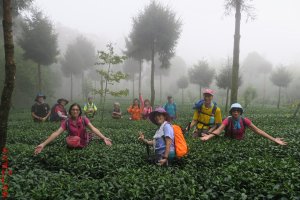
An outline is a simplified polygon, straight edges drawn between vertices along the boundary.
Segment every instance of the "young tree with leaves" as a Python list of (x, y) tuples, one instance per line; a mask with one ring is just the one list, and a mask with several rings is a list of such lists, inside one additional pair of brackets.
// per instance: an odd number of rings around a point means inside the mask
[(38, 69), (38, 84), (37, 88), (41, 93), (42, 89), (42, 78), (41, 65), (48, 66), (56, 61), (56, 56), (59, 54), (57, 40), (57, 35), (55, 32), (52, 24), (48, 17), (44, 16), (43, 12), (36, 10), (32, 10), (32, 16), (25, 18), (23, 25), (23, 32), (22, 36), (19, 40), (19, 44), (24, 50), (24, 59), (30, 59), (37, 63)]
[(253, 1), (251, 0), (225, 0), (225, 14), (228, 15), (230, 14), (232, 9), (235, 9), (235, 27), (234, 42), (233, 55), (232, 76), (231, 100), (231, 104), (232, 104), (237, 102), (238, 92), (238, 87), (239, 67), (239, 62), (240, 42), (240, 28), (241, 14), (243, 11), (247, 15), (247, 19), (253, 19), (256, 17), (253, 13), (253, 7), (249, 2)]
[(189, 69), (188, 74), (190, 83), (196, 84), (199, 85), (200, 89), (200, 99), (202, 95), (202, 88), (205, 87), (209, 87), (211, 84), (212, 83), (215, 72), (216, 71), (212, 68), (210, 68), (208, 62), (205, 60), (201, 60), (191, 68)]
[(154, 79), (154, 73), (155, 69), (154, 58), (157, 53), (165, 62), (169, 60), (174, 54), (174, 50), (181, 31), (181, 23), (173, 11), (168, 8), (162, 6), (154, 1), (152, 1), (137, 17), (133, 18), (133, 27), (132, 31), (129, 36), (129, 38), (135, 48), (144, 52), (148, 51), (150, 52), (151, 64), (151, 104), (154, 105), (155, 98)]
[(292, 76), (290, 72), (283, 66), (279, 66), (276, 70), (271, 73), (271, 77), (270, 78), (271, 82), (279, 88), (278, 99), (277, 107), (279, 110), (281, 95), (281, 88), (284, 87), (286, 88), (290, 83), (292, 80)]
[(109, 89), (108, 88), (108, 84), (112, 85), (116, 83), (120, 83), (120, 81), (125, 79), (127, 78), (127, 74), (125, 74), (120, 71), (114, 72), (111, 68), (115, 65), (120, 64), (124, 62), (126, 58), (126, 56), (120, 56), (115, 53), (114, 50), (112, 43), (110, 43), (106, 45), (107, 49), (107, 51), (98, 51), (98, 60), (97, 65), (106, 65), (108, 69), (105, 69), (97, 70), (100, 75), (104, 78), (105, 87), (103, 89), (97, 90), (95, 89), (94, 91), (102, 96), (103, 96), (101, 119), (103, 120), (104, 115), (104, 111), (106, 99), (106, 95), (109, 94), (113, 96), (127, 96), (130, 90), (126, 89), (117, 91), (113, 91)]

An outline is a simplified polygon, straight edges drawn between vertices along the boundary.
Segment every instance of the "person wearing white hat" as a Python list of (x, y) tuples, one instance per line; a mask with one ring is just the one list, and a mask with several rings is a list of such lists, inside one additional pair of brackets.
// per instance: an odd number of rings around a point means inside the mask
[(242, 117), (241, 115), (243, 114), (243, 110), (242, 106), (238, 103), (233, 103), (235, 104), (232, 104), (229, 112), (231, 116), (228, 117), (224, 120), (219, 128), (211, 132), (207, 132), (211, 134), (205, 136), (201, 138), (202, 141), (206, 141), (210, 139), (216, 135), (220, 135), (223, 130), (225, 130), (225, 137), (228, 137), (234, 139), (240, 140), (244, 139), (245, 135), (245, 130), (247, 127), (251, 129), (254, 132), (280, 145), (286, 145), (287, 143), (281, 138), (275, 138), (265, 132), (257, 127), (252, 123), (250, 119)]

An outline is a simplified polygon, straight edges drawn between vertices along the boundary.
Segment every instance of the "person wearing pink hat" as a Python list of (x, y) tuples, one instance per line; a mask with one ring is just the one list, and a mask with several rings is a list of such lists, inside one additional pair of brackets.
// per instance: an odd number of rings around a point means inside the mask
[(211, 89), (204, 89), (203, 94), (204, 98), (198, 101), (193, 108), (195, 110), (194, 112), (193, 119), (191, 123), (189, 128), (191, 128), (196, 125), (196, 128), (194, 132), (193, 131), (193, 136), (194, 138), (203, 136), (208, 132), (210, 132), (217, 128), (222, 122), (221, 112), (220, 108), (216, 105), (216, 103), (212, 101), (213, 99), (214, 91)]
[(159, 127), (153, 137), (153, 140), (149, 140), (145, 139), (144, 133), (140, 132), (138, 140), (139, 140), (146, 144), (147, 145), (153, 145), (154, 149), (155, 157), (154, 162), (161, 166), (164, 165), (168, 165), (168, 161), (172, 161), (175, 157), (175, 150), (174, 135), (174, 131), (172, 125), (168, 122), (170, 122), (170, 118), (167, 112), (161, 107), (159, 107), (149, 114), (149, 117), (150, 121)]
[(250, 120), (250, 119), (242, 117), (243, 112), (243, 108), (242, 107), (239, 103), (236, 103), (232, 104), (229, 112), (230, 116), (223, 120), (222, 124), (219, 128), (213, 131), (207, 133), (211, 133), (208, 135), (206, 135), (201, 138), (202, 141), (206, 141), (210, 139), (216, 135), (220, 135), (223, 130), (225, 129), (225, 137), (228, 137), (234, 139), (240, 140), (244, 139), (245, 135), (245, 129), (248, 128), (253, 131), (253, 132), (266, 138), (280, 145), (287, 145), (287, 141), (286, 143), (282, 138), (275, 138), (265, 132), (254, 125)]

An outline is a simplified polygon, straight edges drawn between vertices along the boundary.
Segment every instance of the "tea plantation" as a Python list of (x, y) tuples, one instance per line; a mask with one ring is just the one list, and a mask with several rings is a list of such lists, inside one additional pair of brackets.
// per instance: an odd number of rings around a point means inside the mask
[[(33, 123), (29, 112), (13, 110), (10, 118), (7, 145), (9, 152), (9, 167), (14, 171), (9, 180), (9, 198), (14, 199), (135, 199), (289, 199), (300, 199), (300, 119), (290, 119), (291, 110), (285, 109), (278, 110), (274, 108), (258, 108), (249, 110), (245, 113), (257, 126), (273, 136), (282, 137), (288, 142), (288, 146), (280, 146), (247, 130), (246, 140), (240, 141), (231, 140), (220, 136), (204, 143), (197, 139), (191, 139), (191, 132), (187, 138), (190, 151), (189, 155), (180, 162), (168, 167), (161, 167), (148, 164), (146, 160), (146, 147), (137, 141), (138, 131), (145, 131), (147, 138), (152, 137), (156, 127), (147, 121), (132, 122), (128, 120), (128, 115), (119, 120), (112, 120), (108, 112), (101, 123), (99, 115), (92, 123), (113, 140), (113, 147), (105, 146), (102, 141), (95, 140), (86, 148), (82, 150), (73, 150), (67, 149), (64, 141), (66, 134), (58, 138), (44, 149), (41, 154), (33, 156), (35, 146), (47, 138), (60, 125), (53, 123)], [(189, 106), (181, 110), (177, 124), (185, 126), (192, 117), (192, 111)]]

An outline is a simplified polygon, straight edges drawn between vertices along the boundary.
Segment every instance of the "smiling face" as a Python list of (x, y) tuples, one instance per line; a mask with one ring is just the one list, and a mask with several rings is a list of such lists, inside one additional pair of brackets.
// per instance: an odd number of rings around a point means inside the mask
[(147, 100), (144, 101), (144, 106), (147, 107), (149, 107), (150, 106), (150, 102)]
[(37, 98), (37, 101), (40, 103), (44, 103), (44, 97), (41, 96)]
[(139, 102), (136, 98), (133, 103), (136, 107), (137, 106), (139, 105)]
[(165, 115), (161, 113), (156, 113), (158, 114), (155, 114), (154, 118), (156, 123), (159, 125), (163, 124), (166, 120), (166, 119)]
[(80, 116), (81, 111), (79, 107), (77, 105), (73, 105), (75, 106), (72, 106), (70, 110), (70, 114), (72, 118), (78, 118), (78, 116)]
[(233, 118), (237, 119), (241, 114), (241, 113), (240, 109), (236, 108), (234, 108), (231, 110), (231, 114)]
[(211, 94), (204, 93), (204, 100), (206, 105), (210, 105), (212, 101), (213, 97)]

